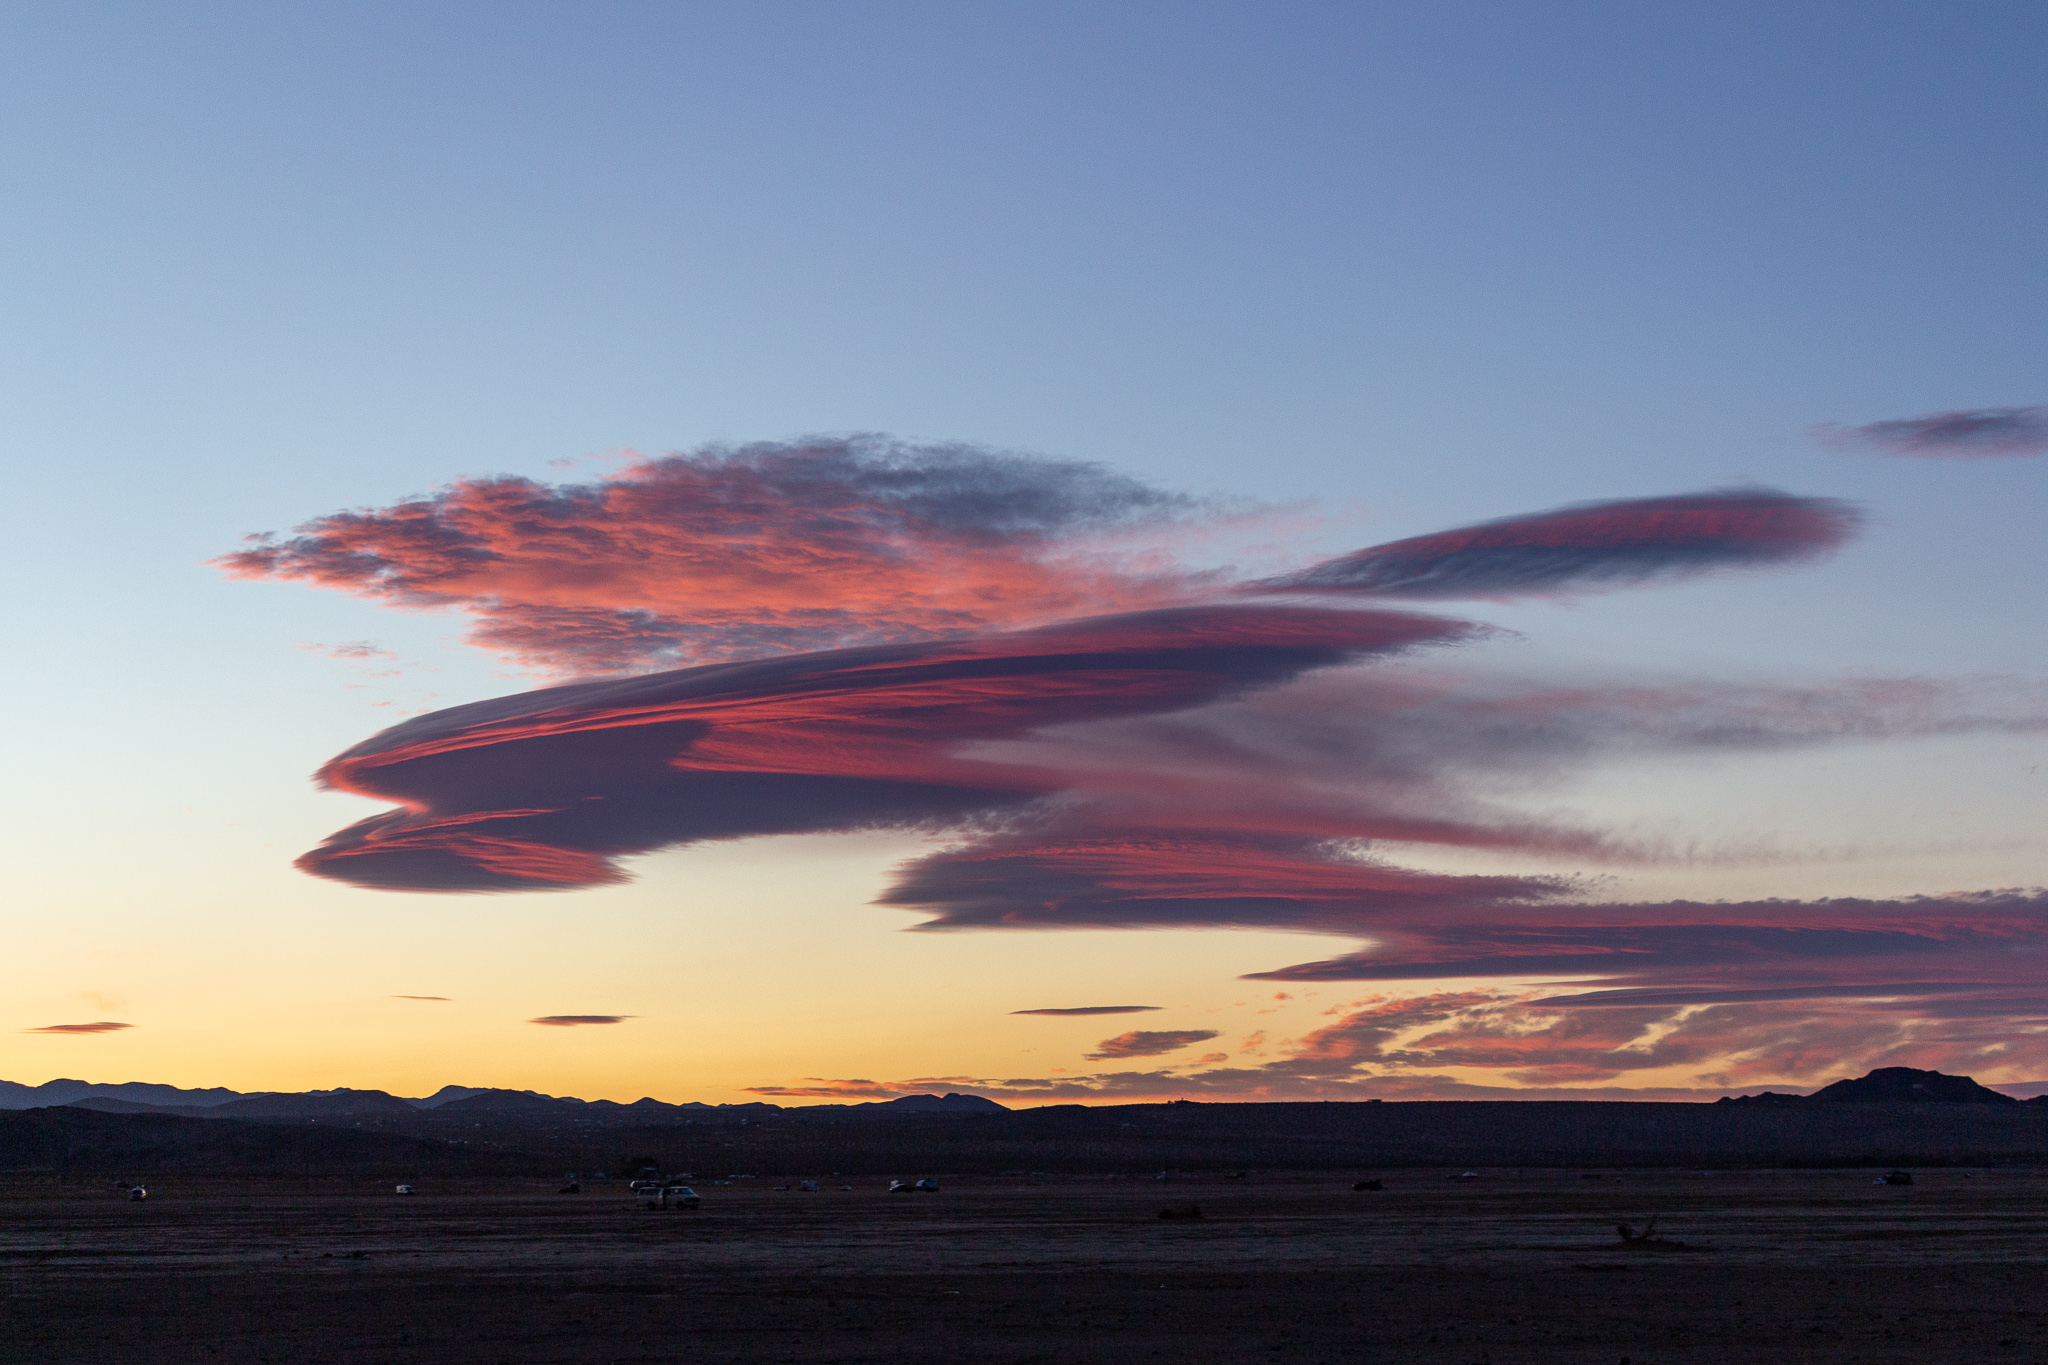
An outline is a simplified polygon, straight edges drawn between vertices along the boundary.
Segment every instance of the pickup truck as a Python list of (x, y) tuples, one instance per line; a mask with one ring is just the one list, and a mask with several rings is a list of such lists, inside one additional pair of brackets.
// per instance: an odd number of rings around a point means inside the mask
[(688, 1185), (670, 1185), (662, 1187), (646, 1189), (640, 1192), (646, 1199), (646, 1208), (653, 1210), (694, 1210), (700, 1206), (700, 1196)]

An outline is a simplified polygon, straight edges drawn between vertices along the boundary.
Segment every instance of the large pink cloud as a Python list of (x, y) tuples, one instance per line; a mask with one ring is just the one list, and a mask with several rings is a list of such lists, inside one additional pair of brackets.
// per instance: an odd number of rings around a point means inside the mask
[(961, 756), (966, 742), (1011, 737), (1054, 722), (1183, 709), (1348, 660), (1466, 637), (1461, 623), (1394, 613), (1216, 606), (1087, 619), (1029, 631), (926, 644), (874, 646), (558, 687), (447, 710), (401, 724), (340, 755), (320, 772), (327, 786), (400, 802), (404, 808), (357, 823), (300, 861), (307, 871), (360, 885), (419, 890), (566, 889), (618, 880), (616, 857), (710, 839), (885, 827), (946, 827), (1023, 806), (1060, 790), (1057, 774)]
[[(1297, 982), (1519, 982), (1502, 994), (1438, 993), (1430, 1006), (1377, 1006), (1295, 1043), (1262, 1068), (1195, 1065), (1215, 1086), (1273, 1098), (1397, 1086), (1445, 1069), (1499, 1073), (1506, 1085), (1595, 1085), (1659, 1066), (1730, 1077), (1850, 1055), (1952, 1059), (2034, 1026), (2037, 992), (2023, 968), (2044, 948), (2042, 894), (2022, 891), (1881, 900), (1604, 903), (1582, 881), (1550, 874), (1449, 875), (1404, 865), (1405, 850), (1427, 844), (1621, 864), (1674, 857), (1653, 842), (1527, 814), (1512, 798), (1595, 761), (2048, 727), (2041, 689), (2007, 680), (1863, 679), (1797, 686), (1661, 679), (1515, 679), (1437, 650), (1487, 638), (1470, 622), (1386, 610), (1246, 601), (1226, 575), (1188, 572), (1165, 549), (1195, 505), (1094, 469), (966, 450), (845, 441), (714, 451), (638, 463), (599, 483), (555, 489), (521, 480), (470, 481), (393, 509), (328, 517), (231, 558), (235, 573), (304, 579), (406, 606), (469, 610), (477, 644), (559, 672), (625, 671), (690, 658), (725, 662), (566, 684), (420, 716), (353, 747), (321, 770), (326, 785), (395, 803), (300, 859), (306, 871), (368, 888), (459, 892), (570, 889), (620, 881), (630, 856), (707, 840), (880, 828), (921, 829), (957, 842), (905, 865), (879, 901), (923, 914), (925, 931), (1250, 927), (1346, 936), (1359, 946), (1254, 974)], [(1855, 529), (1854, 512), (1827, 500), (1749, 490), (1564, 509), (1381, 546), (1242, 587), (1258, 594), (1481, 596), (1563, 592), (1717, 568), (1790, 564), (1826, 552)]]
[(913, 641), (1184, 600), (1207, 580), (1163, 558), (1160, 542), (1197, 504), (1081, 462), (1046, 460), (958, 446), (916, 446), (875, 438), (820, 438), (635, 460), (605, 479), (555, 486), (515, 477), (462, 479), (427, 497), (316, 518), (286, 537), (262, 536), (220, 562), (233, 576), (303, 581), (408, 608), (461, 608), (473, 616), (472, 642), (522, 664), (566, 675), (615, 672), (877, 642)]
[[(958, 445), (918, 445), (862, 436), (725, 447), (632, 462), (600, 480), (558, 486), (510, 476), (458, 480), (429, 496), (316, 518), (286, 536), (260, 535), (218, 563), (234, 577), (306, 582), (410, 609), (459, 609), (472, 617), (471, 642), (519, 664), (562, 676), (614, 673), (862, 644), (947, 638), (1091, 614), (1193, 602), (1228, 589), (1227, 571), (1190, 569), (1176, 552), (1220, 520), (1219, 508), (1078, 462), (1042, 459)], [(1246, 585), (1247, 591), (1466, 597), (1569, 591), (1679, 572), (1790, 562), (1832, 549), (1854, 528), (1855, 515), (1841, 504), (1761, 489), (1601, 504), (1418, 537)]]

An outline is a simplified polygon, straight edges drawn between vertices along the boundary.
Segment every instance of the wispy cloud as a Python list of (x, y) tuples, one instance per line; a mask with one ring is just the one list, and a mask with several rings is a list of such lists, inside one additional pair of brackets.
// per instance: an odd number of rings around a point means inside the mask
[(378, 659), (396, 659), (396, 654), (367, 642), (347, 642), (336, 644), (324, 644), (312, 642), (300, 642), (297, 648), (331, 658), (345, 660), (364, 661)]
[(912, 641), (1183, 599), (1203, 578), (1171, 564), (1145, 536), (1205, 511), (1200, 504), (1086, 463), (1030, 457), (963, 445), (913, 445), (877, 437), (823, 437), (638, 460), (594, 483), (553, 485), (512, 477), (461, 480), (425, 498), (317, 518), (284, 537), (262, 536), (219, 562), (232, 576), (302, 581), (409, 608), (458, 608), (472, 615), (472, 642), (521, 664), (565, 675), (605, 673), (878, 642)]
[(1163, 1007), (1142, 1005), (1106, 1005), (1078, 1007), (1027, 1009), (1010, 1012), (1017, 1015), (1062, 1016), (1087, 1016), (1110, 1015), (1155, 1011)]
[(2031, 406), (1949, 411), (1911, 418), (1883, 420), (1851, 428), (1829, 423), (1813, 429), (1815, 438), (1832, 447), (1886, 455), (1938, 459), (1970, 459), (2028, 456), (2048, 453), (2048, 406)]
[(98, 1021), (86, 1023), (57, 1024), (21, 1030), (28, 1033), (68, 1035), (85, 1035), (111, 1033), (129, 1029), (137, 1026), (128, 1023), (108, 1021)]
[(1162, 1055), (1220, 1036), (1216, 1030), (1176, 1030), (1172, 1031), (1133, 1031), (1100, 1041), (1097, 1051), (1087, 1054), (1089, 1060), (1122, 1059)]
[(550, 1015), (537, 1017), (526, 1021), (533, 1024), (554, 1027), (572, 1027), (592, 1025), (607, 1025), (616, 1024), (634, 1016), (610, 1015), (596, 1014), (598, 1015)]
[(813, 1077), (791, 1084), (744, 1087), (743, 1092), (767, 1097), (851, 1101), (888, 1100), (919, 1092), (915, 1089), (905, 1089), (891, 1085), (881, 1085), (866, 1079), (830, 1079)]
[(435, 995), (419, 995), (397, 994), (388, 998), (419, 1001), (434, 1001), (445, 1002), (452, 999), (448, 997)]

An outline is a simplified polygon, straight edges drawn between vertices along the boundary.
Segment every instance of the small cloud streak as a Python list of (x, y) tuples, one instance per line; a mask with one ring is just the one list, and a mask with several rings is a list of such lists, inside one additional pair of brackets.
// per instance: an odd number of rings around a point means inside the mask
[(98, 1021), (86, 1023), (58, 1024), (21, 1030), (26, 1033), (64, 1035), (87, 1035), (111, 1033), (134, 1028), (132, 1024), (109, 1021)]
[(532, 1024), (553, 1027), (574, 1027), (592, 1025), (608, 1025), (618, 1023), (634, 1016), (606, 1015), (550, 1015), (533, 1018), (527, 1021)]
[(1137, 1005), (1107, 1005), (1099, 1006), (1030, 1009), (1010, 1011), (1015, 1015), (1056, 1016), (1092, 1016), (1125, 1014), (1158, 1010), (1164, 1007)]
[(2048, 405), (1949, 411), (1911, 418), (1886, 420), (1849, 428), (1829, 423), (1814, 429), (1815, 439), (1833, 448), (1894, 456), (1931, 459), (1977, 459), (2033, 456), (2048, 453)]
[(794, 1084), (744, 1087), (741, 1092), (768, 1097), (846, 1101), (891, 1100), (917, 1091), (891, 1085), (881, 1085), (866, 1079), (834, 1079), (811, 1077)]
[(330, 645), (312, 642), (300, 642), (298, 648), (330, 658), (363, 661), (375, 659), (396, 659), (396, 654), (367, 642), (348, 642)]
[(451, 1001), (450, 997), (434, 995), (415, 995), (399, 994), (390, 996), (389, 998), (418, 1001), (437, 1001), (442, 1002)]
[(1796, 497), (1768, 489), (1740, 490), (1580, 505), (1504, 519), (1372, 547), (1291, 574), (1246, 584), (1243, 592), (1285, 594), (1350, 594), (1443, 599), (1492, 599), (1589, 591), (1726, 568), (1782, 565), (1816, 557), (1839, 546), (1853, 534), (1861, 519), (1847, 504), (1831, 499)]
[(1131, 1031), (1099, 1042), (1097, 1051), (1087, 1054), (1089, 1060), (1122, 1059), (1163, 1055), (1219, 1036), (1217, 1030), (1178, 1030), (1174, 1031)]

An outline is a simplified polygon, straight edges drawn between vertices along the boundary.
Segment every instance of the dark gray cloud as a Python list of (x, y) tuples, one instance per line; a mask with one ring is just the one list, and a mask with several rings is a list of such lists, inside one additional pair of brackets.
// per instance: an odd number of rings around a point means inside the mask
[(1478, 905), (1428, 921), (1387, 917), (1372, 946), (1352, 954), (1251, 974), (1254, 979), (1296, 981), (1398, 981), (1508, 977), (1593, 978), (1610, 990), (1638, 989), (1650, 993), (1641, 1003), (1661, 1004), (1663, 993), (1699, 990), (1703, 1002), (1736, 991), (1784, 991), (1783, 999), (1868, 996), (1877, 973), (1897, 972), (1929, 985), (1918, 994), (1939, 994), (1944, 979), (1981, 989), (2025, 975), (2014, 964), (2048, 951), (2048, 892), (2038, 889), (1953, 896), (1797, 901)]
[(1097, 1051), (1087, 1054), (1089, 1060), (1125, 1059), (1162, 1055), (1220, 1036), (1217, 1030), (1179, 1030), (1175, 1031), (1131, 1031), (1099, 1042)]
[(534, 1018), (526, 1021), (533, 1024), (554, 1027), (569, 1027), (616, 1024), (633, 1016), (596, 1014), (598, 1015), (549, 1015)]
[(1291, 574), (1246, 584), (1242, 591), (1283, 594), (1356, 594), (1448, 599), (1494, 598), (1583, 591), (1723, 568), (1786, 564), (1815, 557), (1839, 546), (1854, 532), (1861, 518), (1849, 505), (1832, 499), (1793, 496), (1767, 489), (1738, 490), (1580, 505), (1513, 517), (1367, 548)]
[(1140, 1005), (1106, 1005), (1100, 1006), (1031, 1009), (1010, 1011), (1017, 1015), (1056, 1016), (1095, 1016), (1157, 1011), (1163, 1007)]
[(1827, 424), (1815, 429), (1815, 438), (1832, 447), (1887, 455), (1937, 459), (1968, 459), (2028, 456), (2048, 453), (2048, 406), (2031, 406), (1949, 411), (1911, 418), (1885, 420), (1854, 427)]
[(63, 1035), (94, 1035), (121, 1031), (133, 1028), (132, 1024), (108, 1021), (50, 1025), (21, 1030), (28, 1033)]
[(299, 860), (306, 871), (359, 885), (392, 889), (476, 891), (573, 888), (621, 880), (613, 859), (669, 845), (766, 834), (951, 826), (1024, 807), (1059, 792), (1068, 780), (1057, 772), (962, 759), (963, 744), (1013, 737), (1050, 723), (1181, 709), (1280, 682), (1315, 668), (1469, 636), (1464, 623), (1386, 612), (1214, 606), (1100, 617), (978, 639), (836, 651), (559, 687), (446, 710), (405, 722), (343, 753), (320, 772), (327, 786), (402, 803), (402, 808), (358, 822)]

